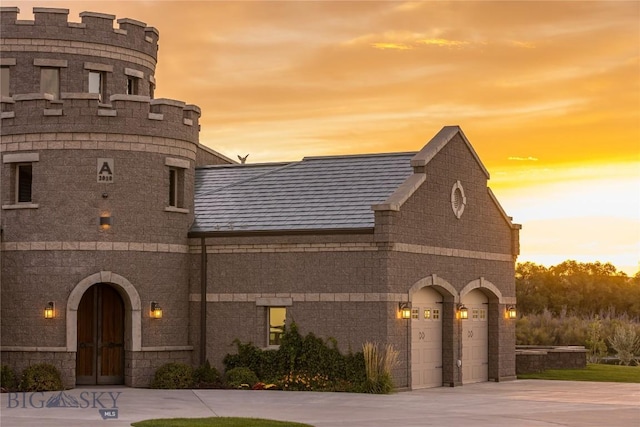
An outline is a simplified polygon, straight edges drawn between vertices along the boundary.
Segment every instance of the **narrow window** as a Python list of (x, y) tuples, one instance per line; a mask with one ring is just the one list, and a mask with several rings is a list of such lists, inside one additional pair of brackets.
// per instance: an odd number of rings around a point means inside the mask
[(105, 85), (105, 73), (96, 71), (89, 71), (88, 93), (96, 93), (100, 95), (99, 99), (102, 103), (106, 96), (104, 91)]
[(435, 320), (439, 320), (440, 318), (440, 310), (438, 309), (433, 309), (432, 315), (432, 319)]
[(169, 168), (169, 205), (167, 206), (178, 208), (184, 208), (184, 169), (180, 168)]
[(32, 203), (32, 163), (26, 163), (24, 164), (16, 164), (16, 199), (17, 203)]
[(268, 326), (269, 324), (267, 343), (268, 341), (268, 346), (276, 346), (280, 345), (281, 338), (284, 331), (285, 324), (286, 318), (286, 307), (268, 307), (267, 313), (268, 317)]
[(0, 70), (0, 96), (4, 96), (6, 97), (10, 96), (10, 68), (8, 67), (1, 67)]
[(424, 319), (426, 320), (430, 320), (431, 318), (431, 309), (424, 309)]
[(177, 207), (178, 192), (178, 188), (177, 181), (178, 170), (171, 168), (169, 171), (169, 206)]
[(154, 99), (155, 84), (151, 83), (149, 85), (149, 97), (152, 99)]
[(51, 68), (41, 67), (41, 93), (48, 93), (54, 96), (54, 99), (59, 99), (60, 91), (59, 68)]
[(137, 95), (138, 93), (138, 80), (140, 79), (133, 77), (129, 76), (128, 78), (127, 76), (127, 95)]

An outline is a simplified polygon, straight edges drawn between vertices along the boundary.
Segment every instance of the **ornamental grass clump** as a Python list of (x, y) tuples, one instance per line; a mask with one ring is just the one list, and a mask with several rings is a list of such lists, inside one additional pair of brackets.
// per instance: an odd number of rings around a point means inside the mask
[(617, 357), (619, 358), (620, 364), (628, 366), (634, 361), (635, 355), (640, 352), (640, 338), (636, 333), (635, 329), (630, 326), (628, 327), (621, 325), (616, 327), (613, 337), (609, 337), (609, 341), (612, 347), (616, 352)]
[(366, 379), (365, 391), (377, 394), (385, 394), (390, 393), (394, 389), (392, 377), (392, 371), (398, 363), (399, 352), (394, 348), (392, 344), (387, 344), (383, 350), (380, 350), (377, 343), (366, 342), (363, 346), (363, 351), (365, 363)]

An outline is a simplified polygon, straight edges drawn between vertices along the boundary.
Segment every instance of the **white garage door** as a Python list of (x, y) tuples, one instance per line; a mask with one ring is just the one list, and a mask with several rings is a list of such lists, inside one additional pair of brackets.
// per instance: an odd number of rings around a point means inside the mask
[(411, 336), (412, 362), (412, 388), (415, 389), (442, 386), (442, 298), (440, 294), (431, 288), (426, 287), (414, 294), (412, 301)]
[(468, 311), (468, 319), (462, 321), (462, 382), (465, 384), (488, 381), (488, 322), (487, 318), (488, 300), (486, 296), (479, 290), (473, 290), (464, 296), (461, 301), (463, 305), (467, 307)]

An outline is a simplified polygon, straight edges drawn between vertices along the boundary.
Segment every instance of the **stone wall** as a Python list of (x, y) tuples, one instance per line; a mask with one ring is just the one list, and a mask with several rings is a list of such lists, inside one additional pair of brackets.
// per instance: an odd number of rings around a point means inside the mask
[(584, 347), (580, 346), (550, 347), (524, 346), (516, 346), (516, 374), (522, 374), (542, 372), (548, 369), (582, 369), (586, 367), (586, 355), (587, 351)]
[(24, 369), (32, 365), (43, 363), (51, 364), (59, 370), (62, 378), (63, 384), (65, 388), (74, 388), (76, 380), (76, 365), (75, 352), (38, 350), (34, 348), (30, 351), (7, 351), (3, 350), (0, 354), (0, 358), (3, 365), (8, 365), (14, 370), (19, 379)]
[(182, 350), (167, 350), (163, 349), (142, 351), (138, 352), (125, 352), (125, 384), (132, 387), (149, 387), (154, 377), (156, 370), (166, 363), (183, 363), (191, 365), (192, 353), (191, 349), (186, 347)]

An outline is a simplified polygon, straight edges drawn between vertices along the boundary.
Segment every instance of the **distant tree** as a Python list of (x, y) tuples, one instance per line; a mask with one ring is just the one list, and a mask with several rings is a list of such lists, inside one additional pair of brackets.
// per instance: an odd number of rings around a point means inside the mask
[(615, 313), (621, 314), (625, 313), (634, 319), (640, 317), (640, 272), (631, 278), (611, 264), (598, 262), (584, 263), (569, 260), (555, 266), (545, 267), (529, 262), (518, 264), (516, 268), (516, 291), (519, 312), (523, 314), (539, 314), (546, 310), (557, 316), (564, 311), (571, 314), (586, 316), (593, 316), (602, 312), (611, 310)]

